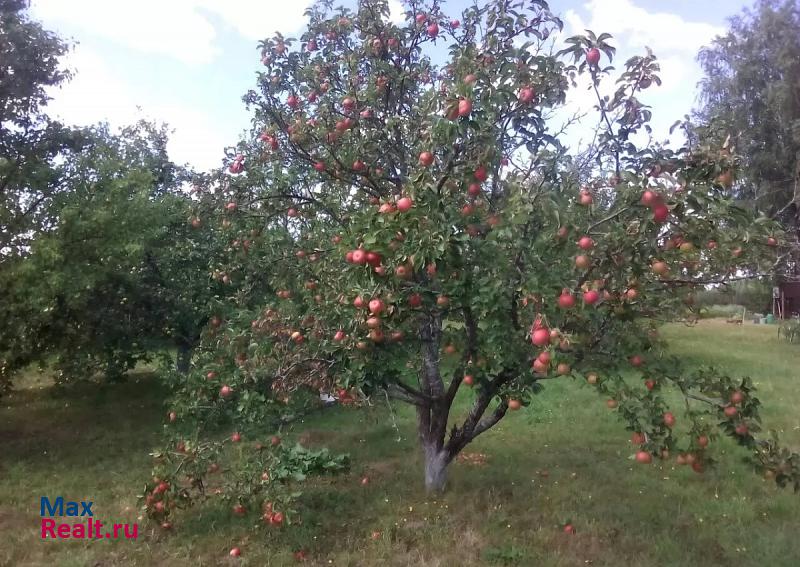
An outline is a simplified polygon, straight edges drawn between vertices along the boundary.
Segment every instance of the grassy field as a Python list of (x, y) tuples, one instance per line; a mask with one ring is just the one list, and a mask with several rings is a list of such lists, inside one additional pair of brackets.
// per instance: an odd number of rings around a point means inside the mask
[[(234, 518), (220, 502), (193, 509), (176, 518), (173, 532), (154, 531), (144, 523), (137, 541), (64, 542), (39, 540), (38, 501), (44, 495), (94, 501), (95, 514), (104, 521), (136, 522), (136, 493), (150, 470), (148, 450), (157, 444), (163, 416), (162, 394), (145, 373), (124, 384), (56, 389), (35, 382), (2, 401), (0, 408), (0, 565), (294, 565), (293, 551), (304, 549), (311, 565), (427, 565), (460, 567), (474, 565), (568, 566), (579, 565), (650, 566), (725, 565), (771, 567), (800, 565), (800, 495), (780, 490), (753, 474), (741, 461), (742, 454), (731, 442), (719, 442), (723, 467), (700, 475), (670, 463), (635, 465), (628, 433), (588, 386), (570, 381), (551, 383), (531, 408), (510, 417), (466, 450), (474, 457), (451, 467), (451, 488), (440, 500), (427, 499), (421, 489), (420, 458), (416, 449), (412, 415), (407, 408), (395, 406), (397, 429), (384, 402), (365, 412), (334, 408), (312, 418), (285, 436), (350, 453), (353, 465), (350, 474), (315, 482), (304, 491), (302, 525), (267, 532), (254, 526), (257, 518)], [(765, 421), (796, 449), (800, 448), (800, 390), (795, 385), (800, 367), (800, 348), (776, 340), (776, 327), (747, 324), (741, 327), (710, 319), (693, 328), (670, 326), (663, 330), (676, 353), (693, 362), (720, 365), (735, 374), (751, 374), (761, 390)], [(243, 547), (241, 560), (228, 559), (227, 552), (234, 544)], [(562, 532), (567, 521), (577, 528), (573, 536)], [(365, 487), (358, 481), (366, 474), (371, 480)]]

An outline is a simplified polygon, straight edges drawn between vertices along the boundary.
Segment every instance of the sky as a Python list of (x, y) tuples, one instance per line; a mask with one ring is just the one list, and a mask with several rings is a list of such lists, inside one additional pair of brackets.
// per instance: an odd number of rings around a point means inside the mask
[[(69, 83), (53, 91), (48, 113), (69, 124), (86, 125), (104, 121), (118, 128), (143, 117), (168, 124), (173, 131), (168, 149), (173, 160), (204, 171), (221, 165), (224, 147), (234, 145), (248, 127), (251, 119), (240, 97), (255, 84), (255, 74), (260, 64), (256, 42), (278, 31), (287, 36), (299, 36), (310, 0), (32, 0), (31, 15), (74, 45), (64, 63), (75, 75)], [(655, 137), (665, 139), (670, 125), (693, 108), (701, 73), (695, 59), (698, 49), (725, 31), (726, 20), (750, 3), (742, 0), (550, 0), (550, 8), (565, 21), (564, 38), (587, 29), (613, 34), (619, 63), (650, 46), (661, 61), (663, 86), (649, 89), (642, 100), (653, 107)], [(593, 100), (584, 88), (569, 94), (569, 110), (590, 110)], [(568, 133), (573, 143), (588, 139), (592, 121), (588, 119)], [(444, 3), (447, 14), (459, 14), (468, 1), (456, 0)], [(403, 18), (398, 0), (391, 0), (393, 20)]]

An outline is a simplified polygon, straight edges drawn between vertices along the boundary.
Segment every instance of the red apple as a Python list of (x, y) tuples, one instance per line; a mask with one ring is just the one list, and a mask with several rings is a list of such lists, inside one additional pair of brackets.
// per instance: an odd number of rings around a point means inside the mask
[(370, 312), (377, 315), (381, 313), (385, 308), (385, 303), (381, 300), (376, 298), (369, 301), (368, 307)]
[(530, 86), (526, 86), (521, 89), (518, 94), (518, 98), (521, 103), (526, 104), (530, 103), (535, 98), (535, 92), (534, 88)]
[(579, 248), (585, 250), (589, 250), (593, 248), (594, 244), (593, 240), (589, 236), (584, 236), (579, 239), (578, 244)]
[(409, 211), (413, 206), (413, 202), (411, 198), (407, 197), (403, 197), (397, 201), (397, 210), (402, 213)]
[(669, 267), (665, 262), (661, 261), (656, 261), (651, 264), (651, 270), (656, 274), (662, 276), (667, 275), (669, 271)]
[(229, 551), (229, 555), (232, 557), (237, 558), (241, 556), (241, 552), (240, 548), (236, 547), (234, 547)]
[(541, 347), (550, 344), (550, 331), (546, 328), (541, 328), (533, 331), (531, 336), (531, 340), (533, 345)]
[(465, 375), (462, 381), (463, 384), (468, 386), (472, 386), (474, 384), (474, 380), (473, 376), (469, 375)]
[(560, 308), (565, 309), (569, 309), (575, 306), (575, 297), (570, 293), (568, 289), (564, 289), (561, 294), (558, 298), (558, 304)]
[(666, 412), (663, 416), (663, 421), (666, 427), (671, 428), (675, 426), (676, 420), (674, 416), (671, 412)]
[(666, 205), (662, 204), (658, 204), (653, 207), (653, 218), (655, 222), (660, 223), (664, 223), (667, 219), (669, 215), (669, 209)]
[(595, 66), (599, 63), (601, 56), (599, 49), (593, 47), (588, 50), (586, 54), (586, 62), (591, 66)]
[(226, 398), (230, 396), (233, 392), (232, 388), (227, 385), (223, 385), (220, 389), (219, 393), (221, 397)]
[(353, 263), (364, 265), (367, 261), (367, 254), (365, 250), (361, 249), (357, 249), (353, 251), (352, 256)]
[(652, 461), (652, 456), (649, 452), (643, 451), (638, 451), (635, 456), (637, 462), (644, 464), (650, 464)]
[(433, 164), (434, 159), (434, 155), (430, 152), (426, 151), (419, 154), (419, 163), (424, 167), (428, 167)]
[(521, 402), (518, 400), (514, 399), (510, 399), (508, 402), (508, 409), (514, 411), (518, 411), (521, 407)]
[(589, 257), (585, 255), (580, 255), (575, 258), (575, 264), (577, 268), (583, 269), (587, 269), (591, 265), (591, 261)]
[(645, 190), (642, 195), (641, 200), (642, 205), (649, 207), (655, 206), (660, 200), (658, 194), (653, 191), (649, 190)]
[(593, 290), (589, 290), (583, 294), (583, 300), (585, 304), (591, 305), (595, 304), (599, 299), (599, 295), (597, 291)]
[(471, 113), (472, 109), (472, 102), (468, 99), (464, 98), (459, 101), (458, 106), (458, 116), (463, 117), (467, 116)]
[(488, 178), (488, 174), (486, 169), (484, 166), (480, 166), (474, 171), (473, 175), (476, 180), (480, 182), (485, 182)]
[(408, 301), (409, 305), (413, 308), (417, 308), (421, 306), (422, 304), (422, 297), (420, 294), (416, 293), (409, 296)]

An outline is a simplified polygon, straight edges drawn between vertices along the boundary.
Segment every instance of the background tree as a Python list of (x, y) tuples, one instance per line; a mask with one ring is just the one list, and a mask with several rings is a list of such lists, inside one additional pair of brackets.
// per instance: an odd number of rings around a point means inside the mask
[(800, 6), (795, 0), (758, 0), (752, 8), (731, 19), (728, 32), (700, 51), (699, 60), (705, 73), (701, 86), (701, 105), (696, 117), (704, 127), (699, 135), (714, 142), (720, 148), (729, 136), (730, 144), (742, 158), (733, 190), (737, 198), (750, 202), (754, 208), (780, 220), (796, 235), (800, 227), (800, 38), (796, 32), (800, 23)]
[(43, 111), (47, 101), (47, 89), (59, 85), (70, 76), (59, 67), (59, 59), (67, 50), (67, 46), (56, 36), (28, 18), (26, 11), (28, 2), (24, 0), (1, 0), (0, 5), (0, 265), (15, 255), (23, 254), (37, 230), (49, 222), (48, 206), (54, 196), (64, 189), (60, 170), (54, 166), (54, 158), (63, 152), (76, 149), (80, 142), (72, 132), (49, 120)]
[[(274, 499), (287, 475), (286, 449), (258, 441), (275, 422), (270, 419), (305, 388), (337, 391), (340, 402), (356, 403), (383, 392), (416, 407), (426, 489), (434, 493), (445, 488), (447, 466), (466, 445), (512, 412), (530, 404), (547, 379), (579, 378), (593, 385), (634, 434), (641, 464), (673, 453), (700, 473), (712, 461), (710, 444), (719, 429), (749, 449), (754, 462), (784, 484), (798, 481), (798, 458), (755, 436), (759, 429), (758, 406), (750, 381), (703, 370), (688, 370), (664, 355), (657, 338), (657, 322), (691, 315), (694, 289), (769, 268), (773, 262), (774, 224), (734, 206), (718, 177), (735, 163), (710, 146), (673, 150), (637, 146), (627, 134), (647, 126), (649, 111), (635, 100), (647, 81), (658, 82), (653, 55), (626, 62), (615, 103), (599, 108), (606, 127), (599, 161), (613, 164), (613, 177), (599, 176), (590, 185), (576, 186), (572, 168), (562, 177), (562, 151), (542, 115), (564, 102), (570, 74), (588, 72), (596, 82), (609, 79), (610, 36), (575, 36), (563, 53), (553, 54), (547, 39), (562, 26), (542, 2), (497, 1), (467, 9), (459, 20), (445, 16), (440, 7), (408, 2), (405, 23), (391, 24), (385, 0), (368, 0), (354, 12), (317, 2), (308, 12), (308, 27), (298, 41), (278, 35), (261, 43), (263, 71), (245, 100), (254, 111), (253, 137), (229, 152), (229, 180), (214, 187), (215, 211), (239, 242), (251, 238), (247, 251), (237, 249), (220, 271), (235, 291), (214, 313), (191, 371), (178, 386), (170, 414), (172, 445), (158, 454), (157, 481), (149, 485), (144, 502), (150, 514), (162, 520), (225, 461), (233, 480), (224, 492), (246, 510), (262, 500), (265, 522), (274, 525)], [(669, 410), (666, 393), (679, 393), (686, 408), (681, 417)], [(472, 400), (464, 416), (451, 411), (459, 394)], [(672, 429), (678, 418), (690, 422), (688, 437), (679, 439)], [(447, 52), (447, 64), (435, 65), (433, 55)]]
[(58, 196), (59, 207), (50, 227), (38, 233), (25, 256), (7, 267), (1, 279), (6, 296), (2, 304), (3, 319), (8, 323), (0, 333), (0, 345), (9, 370), (31, 362), (54, 363), (60, 380), (88, 377), (100, 370), (112, 378), (120, 378), (125, 371), (165, 349), (177, 349), (180, 369), (186, 370), (189, 354), (208, 318), (209, 304), (218, 286), (210, 285), (209, 263), (222, 248), (216, 235), (191, 215), (192, 202), (180, 189), (188, 174), (167, 159), (165, 130), (143, 122), (113, 135), (104, 126), (83, 131), (83, 153), (62, 155), (61, 171), (67, 171), (68, 190)]

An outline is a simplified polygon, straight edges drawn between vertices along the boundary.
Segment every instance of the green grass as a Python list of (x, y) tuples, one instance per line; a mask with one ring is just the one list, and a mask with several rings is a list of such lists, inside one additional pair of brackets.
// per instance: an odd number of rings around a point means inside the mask
[[(144, 526), (138, 541), (44, 542), (38, 538), (38, 497), (49, 494), (94, 501), (96, 515), (111, 522), (136, 521), (136, 492), (149, 472), (148, 450), (157, 443), (163, 420), (162, 392), (143, 374), (125, 384), (54, 389), (40, 385), (16, 393), (0, 406), (0, 565), (228, 565), (227, 550), (234, 545), (242, 545), (241, 565), (293, 565), (292, 551), (305, 549), (312, 565), (433, 565), (437, 566), (504, 565), (570, 566), (575, 565), (683, 565), (795, 566), (800, 555), (800, 497), (763, 481), (741, 462), (742, 453), (730, 442), (719, 442), (718, 453), (723, 466), (702, 476), (670, 464), (634, 465), (628, 433), (588, 386), (570, 381), (551, 383), (530, 408), (513, 415), (466, 450), (487, 455), (485, 465), (455, 463), (450, 469), (450, 490), (439, 499), (427, 498), (421, 490), (420, 459), (416, 446), (412, 411), (395, 404), (397, 428), (381, 399), (368, 412), (336, 408), (313, 416), (286, 436), (350, 453), (353, 464), (351, 474), (315, 481), (307, 487), (301, 504), (303, 524), (268, 532), (255, 526), (257, 518), (234, 518), (220, 500), (191, 509), (177, 518), (172, 534)], [(776, 327), (747, 324), (741, 327), (710, 319), (696, 327), (668, 326), (663, 330), (677, 354), (692, 362), (718, 365), (737, 375), (750, 374), (759, 386), (765, 420), (794, 448), (800, 448), (800, 392), (795, 385), (800, 359), (798, 347), (777, 339)], [(578, 532), (571, 536), (561, 532), (565, 522), (572, 522)], [(368, 475), (370, 484), (361, 487), (361, 476)]]

